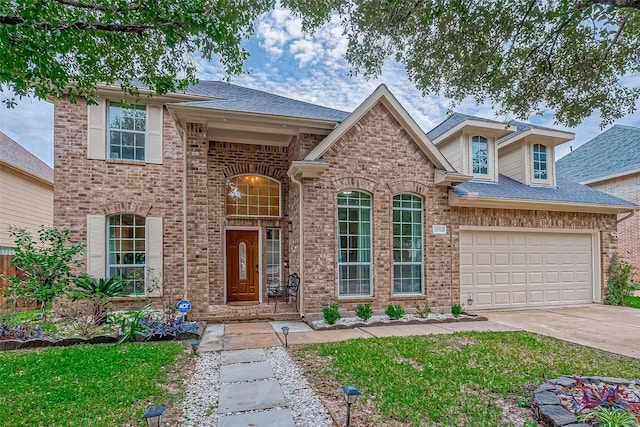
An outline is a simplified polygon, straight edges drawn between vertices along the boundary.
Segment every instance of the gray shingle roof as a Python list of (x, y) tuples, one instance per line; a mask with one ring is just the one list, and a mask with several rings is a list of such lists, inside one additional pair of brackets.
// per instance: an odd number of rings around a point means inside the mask
[(9, 137), (0, 131), (0, 158), (8, 163), (28, 171), (34, 175), (42, 179), (53, 182), (53, 169), (43, 162), (38, 158)]
[(427, 133), (427, 135), (431, 141), (436, 139), (448, 131), (466, 120), (473, 120), (486, 122), (491, 123), (498, 123), (502, 124), (504, 122), (501, 122), (485, 118), (472, 116), (456, 112), (451, 116), (442, 122), (433, 129)]
[(569, 202), (634, 207), (633, 203), (618, 198), (566, 179), (558, 178), (556, 187), (535, 187), (526, 185), (500, 174), (497, 183), (490, 182), (470, 181), (452, 187), (453, 192), (461, 196), (467, 196), (469, 192), (477, 192), (480, 198), (512, 199)]
[(218, 100), (188, 102), (177, 104), (179, 105), (233, 111), (285, 116), (342, 122), (350, 113), (287, 98), (262, 91), (229, 84), (221, 81), (200, 81), (199, 83), (191, 87), (186, 91), (189, 93), (219, 98)]
[(577, 182), (589, 181), (600, 178), (640, 169), (640, 128), (620, 125), (615, 125), (571, 152), (556, 162), (556, 168), (558, 176), (562, 176)]

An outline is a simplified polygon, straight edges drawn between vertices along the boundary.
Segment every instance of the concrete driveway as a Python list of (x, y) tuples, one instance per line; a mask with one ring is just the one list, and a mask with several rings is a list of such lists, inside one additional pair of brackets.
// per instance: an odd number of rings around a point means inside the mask
[(500, 324), (537, 333), (635, 358), (640, 358), (640, 309), (592, 304), (594, 305), (582, 306), (506, 311), (484, 311), (480, 313), (491, 321)]

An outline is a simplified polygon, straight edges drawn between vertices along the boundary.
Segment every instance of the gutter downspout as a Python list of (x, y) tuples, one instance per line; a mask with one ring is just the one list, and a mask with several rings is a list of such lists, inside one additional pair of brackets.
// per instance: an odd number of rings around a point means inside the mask
[(187, 235), (187, 156), (188, 146), (187, 142), (186, 131), (182, 130), (183, 147), (184, 151), (183, 156), (183, 280), (184, 286), (183, 299), (188, 299), (188, 289), (187, 285), (188, 281), (188, 272)]
[(303, 206), (303, 185), (301, 179), (299, 181), (292, 173), (290, 176), (291, 181), (298, 185), (299, 191), (299, 258), (300, 270), (299, 274), (300, 280), (299, 296), (300, 316), (304, 317), (305, 313), (304, 308), (304, 261), (303, 248), (304, 239)]
[(629, 219), (635, 215), (636, 212), (637, 211), (633, 210), (626, 216), (616, 220), (616, 225), (620, 223)]

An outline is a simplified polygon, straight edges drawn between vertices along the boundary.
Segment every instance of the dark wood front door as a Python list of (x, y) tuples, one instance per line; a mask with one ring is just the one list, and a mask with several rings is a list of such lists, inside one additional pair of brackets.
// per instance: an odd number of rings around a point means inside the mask
[(259, 264), (258, 241), (258, 231), (250, 230), (226, 230), (226, 261), (227, 283), (227, 302), (248, 301), (259, 301)]

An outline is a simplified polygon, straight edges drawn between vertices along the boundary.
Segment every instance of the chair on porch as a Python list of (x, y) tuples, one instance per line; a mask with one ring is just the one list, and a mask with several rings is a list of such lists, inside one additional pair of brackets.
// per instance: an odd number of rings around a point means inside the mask
[(272, 279), (267, 282), (267, 287), (268, 305), (272, 297), (275, 298), (275, 304), (274, 313), (277, 312), (278, 297), (287, 297), (287, 303), (289, 303), (292, 298), (295, 300), (295, 307), (298, 312), (298, 294), (300, 283), (300, 279), (297, 273), (294, 273), (289, 276), (286, 287), (282, 288), (279, 279)]

